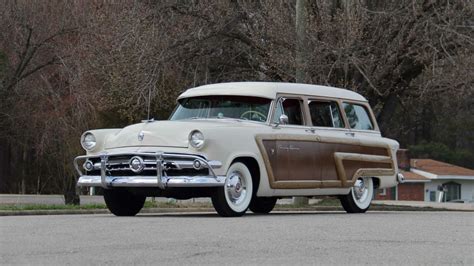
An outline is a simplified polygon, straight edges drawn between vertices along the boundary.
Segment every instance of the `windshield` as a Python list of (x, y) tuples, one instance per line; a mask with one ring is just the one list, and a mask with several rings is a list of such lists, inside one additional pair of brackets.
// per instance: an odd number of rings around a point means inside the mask
[(261, 122), (265, 122), (270, 108), (271, 99), (255, 97), (239, 96), (204, 96), (200, 97), (187, 98), (179, 100), (178, 106), (170, 118), (170, 120), (195, 119), (198, 118), (231, 118), (249, 120)]

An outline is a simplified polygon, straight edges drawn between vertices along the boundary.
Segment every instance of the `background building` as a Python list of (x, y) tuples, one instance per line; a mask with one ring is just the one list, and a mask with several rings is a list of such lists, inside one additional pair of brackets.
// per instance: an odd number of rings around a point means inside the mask
[(397, 155), (399, 163), (400, 172), (405, 176), (406, 182), (391, 189), (382, 189), (377, 191), (374, 199), (381, 200), (398, 200), (421, 201), (436, 201), (440, 199), (445, 202), (460, 200), (465, 201), (474, 201), (474, 170), (439, 161), (428, 159), (411, 159), (407, 150), (400, 150)]

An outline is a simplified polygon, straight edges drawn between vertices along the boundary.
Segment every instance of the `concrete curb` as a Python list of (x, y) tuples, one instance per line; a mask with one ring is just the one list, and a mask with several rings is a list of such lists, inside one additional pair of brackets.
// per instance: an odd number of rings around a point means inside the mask
[[(15, 216), (48, 215), (74, 215), (97, 214), (111, 214), (107, 209), (77, 209), (75, 210), (12, 210), (14, 211), (4, 210), (0, 211), (0, 216)], [(437, 208), (427, 207), (399, 206), (374, 204), (369, 210), (368, 212), (380, 212), (403, 211), (419, 211), (434, 212), (445, 211), (474, 212), (471, 210), (457, 210)], [(140, 213), (145, 214), (185, 213), (192, 213), (196, 212), (203, 213), (216, 213), (212, 207), (180, 207), (176, 208), (143, 208)], [(284, 213), (311, 212), (345, 212), (340, 206), (321, 206), (299, 207), (278, 207), (274, 208), (274, 212)]]
[[(474, 204), (446, 203), (421, 202), (409, 201), (382, 201), (374, 200), (368, 212), (375, 211), (449, 211), (474, 212)], [(160, 198), (156, 198), (156, 203), (170, 203), (170, 206), (151, 208), (144, 208), (140, 213), (174, 213), (205, 212), (216, 213), (212, 207), (210, 199), (202, 198), (191, 200), (170, 201), (170, 199)], [(0, 205), (33, 205), (37, 204), (54, 205), (64, 205), (63, 195), (30, 195), (0, 194)], [(43, 210), (39, 209), (35, 210), (0, 210), (0, 216), (27, 215), (64, 215), (87, 214), (108, 214), (111, 212), (105, 209), (59, 209)], [(310, 206), (292, 206), (292, 199), (288, 198), (278, 200), (275, 212), (307, 212), (330, 211), (343, 211), (342, 206), (328, 206), (318, 205), (322, 199), (309, 199)], [(105, 204), (102, 196), (81, 196), (81, 204)], [(173, 201), (176, 206), (173, 206)]]
[(63, 215), (84, 214), (100, 214), (111, 213), (106, 209), (87, 209), (85, 210), (34, 210), (8, 211), (4, 210), (0, 211), (0, 216), (21, 216), (42, 215)]
[(371, 203), (375, 205), (396, 206), (400, 207), (427, 208), (432, 208), (449, 210), (464, 211), (474, 211), (474, 203), (456, 203), (444, 202), (440, 203), (432, 202), (408, 201), (387, 201), (375, 200)]
[[(105, 209), (80, 209), (78, 210), (30, 210), (0, 211), (0, 216), (18, 216), (41, 215), (68, 215), (101, 214), (111, 214), (109, 210)], [(208, 208), (200, 207), (196, 208), (192, 207), (183, 207), (179, 208), (145, 208), (140, 211), (140, 213), (152, 214), (155, 213), (159, 214), (168, 213), (182, 213), (201, 212), (216, 213), (213, 208)], [(326, 211), (343, 210), (339, 208), (330, 207), (332, 208), (276, 208), (275, 211), (289, 212), (308, 211)]]
[[(0, 216), (20, 216), (43, 215), (74, 215), (97, 214), (111, 214), (109, 210), (105, 209), (81, 209), (77, 210), (35, 210), (13, 211), (0, 211)], [(145, 208), (140, 211), (140, 213), (152, 214), (155, 213), (179, 213), (200, 212), (204, 212), (215, 213), (215, 210), (212, 208)]]

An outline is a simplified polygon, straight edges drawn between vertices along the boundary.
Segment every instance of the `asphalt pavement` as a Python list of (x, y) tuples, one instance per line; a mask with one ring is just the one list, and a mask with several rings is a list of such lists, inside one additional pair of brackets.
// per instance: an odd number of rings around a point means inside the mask
[(116, 217), (110, 214), (86, 215), (15, 216), (0, 217), (0, 260), (2, 265), (21, 264), (50, 265), (79, 265), (98, 264), (121, 265), (137, 264), (142, 265), (215, 265), (219, 264), (242, 265), (358, 265), (362, 264), (377, 265), (444, 265), (449, 264), (474, 265), (474, 214), (470, 212), (369, 212), (365, 214), (348, 214), (341, 212), (285, 212), (266, 215), (250, 214), (240, 218), (222, 218), (212, 213), (140, 214), (135, 217)]

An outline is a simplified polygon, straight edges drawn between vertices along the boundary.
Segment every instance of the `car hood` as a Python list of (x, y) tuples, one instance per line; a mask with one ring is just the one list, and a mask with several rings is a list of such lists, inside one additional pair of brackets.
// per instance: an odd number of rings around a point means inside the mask
[(241, 124), (241, 122), (224, 119), (218, 120), (212, 119), (214, 120), (193, 120), (165, 121), (155, 121), (131, 125), (124, 128), (114, 134), (109, 136), (105, 141), (104, 146), (105, 149), (112, 149), (126, 147), (141, 147), (152, 146), (167, 147), (188, 148), (188, 138), (191, 131), (196, 130), (204, 131), (210, 129), (220, 127), (227, 127), (237, 123)]

